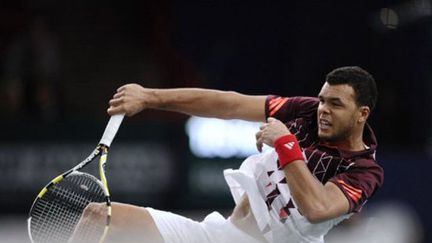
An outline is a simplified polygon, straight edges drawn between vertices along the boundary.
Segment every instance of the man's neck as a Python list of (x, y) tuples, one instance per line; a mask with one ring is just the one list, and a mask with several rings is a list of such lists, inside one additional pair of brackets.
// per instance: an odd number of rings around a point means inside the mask
[(367, 148), (364, 142), (360, 139), (359, 141), (351, 141), (333, 142), (327, 142), (323, 143), (325, 144), (332, 147), (336, 147), (339, 149), (347, 151), (361, 151), (366, 149)]

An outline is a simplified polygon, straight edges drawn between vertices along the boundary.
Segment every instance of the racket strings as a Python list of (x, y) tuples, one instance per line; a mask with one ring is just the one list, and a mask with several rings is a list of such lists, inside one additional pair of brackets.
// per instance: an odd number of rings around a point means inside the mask
[[(91, 202), (105, 202), (106, 197), (100, 183), (93, 176), (83, 173), (73, 173), (68, 176), (58, 183), (49, 188), (45, 195), (37, 200), (31, 213), (31, 232), (34, 242), (67, 242), (71, 237), (86, 206)], [(82, 227), (86, 231), (80, 231), (80, 236), (90, 235), (94, 231), (99, 231), (96, 226), (88, 227)]]

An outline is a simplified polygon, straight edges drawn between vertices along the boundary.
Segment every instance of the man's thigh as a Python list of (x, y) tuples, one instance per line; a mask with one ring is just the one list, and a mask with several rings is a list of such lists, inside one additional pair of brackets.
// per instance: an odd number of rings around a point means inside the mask
[[(149, 212), (144, 208), (128, 204), (118, 203), (112, 203), (112, 213), (111, 222), (105, 242), (140, 242), (163, 243), (162, 238)], [(86, 210), (92, 210), (97, 211), (97, 203), (93, 209), (86, 208)]]
[(238, 242), (247, 242), (254, 243), (259, 242), (251, 236), (237, 228), (229, 219), (225, 219), (223, 216), (216, 212), (209, 214), (201, 223), (182, 216), (168, 212), (147, 208), (166, 243), (215, 243)]

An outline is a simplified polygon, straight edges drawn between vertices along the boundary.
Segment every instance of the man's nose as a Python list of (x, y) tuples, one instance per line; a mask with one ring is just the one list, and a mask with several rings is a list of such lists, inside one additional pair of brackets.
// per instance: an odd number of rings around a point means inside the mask
[(330, 112), (330, 111), (327, 105), (325, 104), (320, 104), (318, 107), (318, 113), (321, 118), (322, 113), (323, 114), (329, 114)]

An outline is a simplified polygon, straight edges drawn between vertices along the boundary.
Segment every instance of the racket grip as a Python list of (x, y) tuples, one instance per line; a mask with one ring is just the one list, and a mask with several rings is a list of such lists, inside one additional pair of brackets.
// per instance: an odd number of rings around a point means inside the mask
[(111, 143), (115, 136), (121, 124), (125, 114), (112, 115), (106, 127), (102, 137), (99, 143), (100, 144), (102, 144), (108, 147), (110, 147)]

